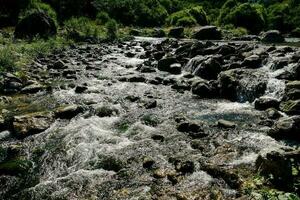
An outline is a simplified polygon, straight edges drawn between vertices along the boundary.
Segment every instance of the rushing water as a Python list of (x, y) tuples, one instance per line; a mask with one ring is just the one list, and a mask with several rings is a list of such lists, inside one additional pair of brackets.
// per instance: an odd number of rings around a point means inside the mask
[[(32, 97), (38, 102), (56, 102), (53, 104), (81, 104), (92, 110), (102, 106), (110, 106), (115, 108), (119, 111), (119, 115), (108, 117), (100, 117), (93, 115), (89, 111), (70, 120), (58, 120), (45, 132), (31, 136), (22, 141), (23, 150), (29, 160), (37, 160), (38, 165), (35, 174), (37, 181), (31, 186), (16, 194), (15, 199), (142, 199), (150, 199), (156, 195), (165, 194), (175, 198), (185, 194), (189, 200), (203, 192), (203, 199), (208, 199), (212, 187), (221, 191), (228, 198), (232, 198), (236, 192), (218, 178), (213, 176), (200, 169), (203, 163), (208, 162), (215, 165), (233, 167), (244, 165), (253, 165), (259, 153), (266, 152), (274, 149), (287, 148), (284, 144), (278, 142), (266, 135), (262, 126), (258, 125), (261, 115), (259, 111), (254, 110), (253, 105), (249, 103), (239, 103), (216, 99), (197, 99), (189, 92), (179, 93), (167, 86), (142, 83), (119, 82), (115, 78), (127, 75), (139, 75), (134, 67), (144, 62), (139, 56), (144, 52), (138, 45), (140, 40), (145, 42), (146, 38), (138, 38), (136, 47), (129, 49), (138, 52), (134, 58), (125, 57), (124, 51), (114, 46), (111, 52), (98, 59), (90, 61), (93, 65), (101, 67), (101, 70), (95, 71), (89, 76), (83, 72), (76, 82), (88, 84), (87, 92), (80, 94), (75, 93), (74, 89), (62, 88), (55, 90), (49, 97), (42, 94), (37, 94), (38, 98)], [(196, 150), (191, 147), (191, 139), (175, 131), (173, 118), (179, 114), (183, 114), (189, 119), (207, 122), (209, 126), (210, 138), (198, 142), (202, 142), (203, 150)], [(145, 170), (142, 163), (145, 157), (151, 157), (155, 162), (155, 168), (173, 172), (174, 166), (170, 160), (177, 158), (181, 160), (192, 160), (195, 164), (195, 171), (184, 176), (178, 184), (174, 185), (167, 179), (157, 180), (153, 176), (153, 172)], [(280, 71), (274, 71), (270, 70), (272, 59), (265, 66), (259, 69), (267, 76), (267, 88), (265, 96), (277, 98), (281, 98), (284, 90), (284, 82), (275, 78)], [(221, 131), (214, 126), (219, 119), (225, 119), (235, 122), (238, 126), (236, 130), (231, 132)], [(8, 132), (1, 132), (0, 138), (5, 146), (21, 143), (9, 138)], [(153, 126), (145, 124), (142, 119), (147, 114), (158, 118), (158, 125)], [(158, 106), (151, 110), (144, 109), (142, 103), (156, 98)], [(18, 184), (19, 179), (8, 178), (5, 187), (12, 187)], [(137, 96), (142, 102), (130, 102), (125, 98), (129, 96)], [(165, 141), (159, 141), (151, 139), (155, 135), (162, 135)], [(161, 41), (156, 39), (147, 39), (148, 42), (157, 43)], [(146, 78), (153, 78), (153, 74), (148, 74)], [(41, 152), (37, 157), (36, 152)], [(119, 126), (124, 123), (124, 127)]]

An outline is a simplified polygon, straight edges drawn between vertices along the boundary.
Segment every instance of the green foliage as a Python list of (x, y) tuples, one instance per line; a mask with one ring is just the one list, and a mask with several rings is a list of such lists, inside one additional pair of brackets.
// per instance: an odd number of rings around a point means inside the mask
[(110, 20), (106, 23), (106, 32), (107, 30), (106, 36), (108, 40), (113, 41), (117, 39), (118, 37), (118, 25), (116, 21), (112, 19)]
[(110, 15), (109, 17), (108, 13), (104, 12), (99, 12), (96, 17), (96, 23), (100, 25), (104, 25), (105, 24), (110, 20)]
[[(266, 15), (264, 7), (258, 4), (243, 3), (230, 9), (232, 11), (230, 12), (221, 12), (220, 16), (220, 20), (221, 24), (225, 25), (228, 24), (232, 24), (237, 27), (243, 27), (250, 31), (252, 33), (256, 33), (256, 34), (263, 30), (266, 24)], [(228, 5), (233, 6), (234, 4), (235, 3), (231, 3)], [(230, 8), (226, 8), (226, 10), (228, 9)]]
[(169, 25), (182, 26), (191, 26), (199, 24), (200, 25), (206, 25), (208, 22), (206, 14), (201, 5), (190, 9), (186, 9), (176, 12), (169, 16), (169, 17), (167, 20), (167, 21)]
[(57, 16), (55, 10), (48, 4), (44, 3), (40, 0), (30, 0), (28, 5), (23, 11), (21, 14), (20, 18), (21, 18), (25, 16), (29, 13), (35, 12), (37, 11), (41, 11), (47, 13), (52, 19), (56, 20), (57, 18)]
[(84, 17), (78, 17), (80, 18), (74, 17), (73, 17), (68, 20), (64, 22), (65, 29), (67, 30), (67, 34), (69, 38), (74, 39), (80, 39), (75, 37), (86, 37), (101, 38), (103, 35), (103, 33), (99, 26), (93, 21), (88, 18)]
[(0, 72), (11, 72), (15, 70), (16, 65), (17, 57), (11, 46), (7, 46), (3, 48), (0, 48)]

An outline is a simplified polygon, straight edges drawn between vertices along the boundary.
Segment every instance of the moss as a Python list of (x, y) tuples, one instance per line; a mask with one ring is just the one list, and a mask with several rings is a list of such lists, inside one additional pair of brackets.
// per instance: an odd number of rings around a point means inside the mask
[(141, 121), (146, 125), (150, 126), (154, 126), (154, 127), (158, 125), (159, 124), (159, 120), (157, 116), (151, 114), (148, 114), (144, 115), (141, 119)]

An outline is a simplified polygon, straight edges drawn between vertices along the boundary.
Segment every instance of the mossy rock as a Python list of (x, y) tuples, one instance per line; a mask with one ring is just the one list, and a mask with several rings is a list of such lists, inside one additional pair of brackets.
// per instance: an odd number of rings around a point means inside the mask
[(282, 102), (280, 105), (280, 110), (286, 113), (291, 115), (300, 114), (300, 100), (288, 100), (290, 101)]
[(18, 175), (22, 175), (28, 173), (28, 172), (32, 167), (33, 166), (31, 161), (21, 158), (18, 158), (14, 159), (6, 161), (0, 163), (0, 175), (5, 175), (3, 174), (10, 175), (14, 175), (14, 176)]

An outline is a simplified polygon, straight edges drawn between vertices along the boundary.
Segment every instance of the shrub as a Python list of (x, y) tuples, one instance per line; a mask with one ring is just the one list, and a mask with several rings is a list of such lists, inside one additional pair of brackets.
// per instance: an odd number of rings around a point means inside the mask
[(109, 17), (108, 13), (104, 12), (99, 12), (96, 17), (96, 20), (97, 24), (103, 25), (106, 24), (110, 19), (110, 15)]
[(67, 36), (72, 39), (76, 40), (80, 40), (82, 38), (91, 37), (95, 38), (99, 38), (103, 36), (99, 28), (94, 21), (90, 20), (90, 19), (85, 17), (81, 17), (77, 18), (78, 17), (72, 17), (72, 18), (64, 22), (64, 26), (67, 32)]
[(263, 30), (265, 26), (266, 22), (265, 21), (266, 14), (264, 9), (262, 5), (256, 4), (245, 3), (237, 6), (233, 8), (231, 12), (227, 13), (227, 15), (222, 17), (224, 18), (221, 20), (222, 24), (232, 24), (237, 27), (241, 27), (245, 28), (251, 32), (256, 34)]
[(182, 26), (190, 26), (198, 24), (202, 25), (206, 25), (208, 23), (207, 21), (207, 17), (205, 12), (201, 6), (198, 6), (190, 9), (186, 9), (176, 12), (169, 16), (168, 20), (167, 18), (167, 22), (169, 25)]
[(0, 72), (11, 72), (15, 70), (16, 65), (17, 57), (15, 53), (12, 48), (8, 46), (9, 47), (0, 48)]
[(116, 21), (112, 19), (110, 20), (106, 23), (106, 29), (107, 33), (106, 36), (108, 40), (113, 41), (117, 39), (118, 37), (118, 26)]

